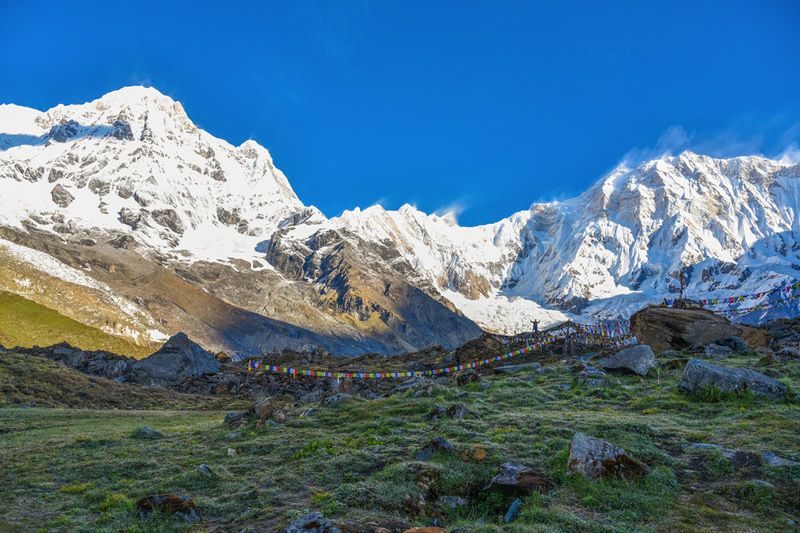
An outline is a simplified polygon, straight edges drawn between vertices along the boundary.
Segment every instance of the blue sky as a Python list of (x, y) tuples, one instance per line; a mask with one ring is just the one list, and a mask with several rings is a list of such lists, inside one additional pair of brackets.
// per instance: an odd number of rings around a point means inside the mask
[(169, 2), (23, 2), (0, 0), (0, 100), (45, 109), (59, 103), (85, 102), (123, 85), (149, 84), (181, 101), (192, 119), (208, 131), (237, 144), (251, 137), (268, 148), (305, 203), (316, 205), (329, 215), (379, 202), (392, 209), (408, 201), (427, 211), (456, 208), (463, 224), (489, 223), (536, 202), (578, 194), (623, 159), (688, 148), (716, 155), (777, 154), (800, 141), (800, 2), (566, 2), (456, 2), (372, 1)]

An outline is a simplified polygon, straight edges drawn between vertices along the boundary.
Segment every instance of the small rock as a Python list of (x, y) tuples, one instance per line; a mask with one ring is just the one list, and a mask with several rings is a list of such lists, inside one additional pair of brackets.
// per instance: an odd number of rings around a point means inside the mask
[(337, 405), (351, 398), (352, 396), (346, 393), (337, 393), (333, 395), (324, 399), (323, 402), (326, 405), (330, 406)]
[(660, 358), (669, 359), (682, 358), (684, 357), (682, 353), (676, 350), (671, 349), (667, 349), (659, 353), (658, 357)]
[(750, 483), (757, 486), (770, 489), (774, 489), (775, 487), (776, 486), (764, 480), (758, 479), (754, 479), (750, 481)]
[(210, 467), (206, 464), (201, 464), (196, 468), (196, 472), (200, 475), (207, 478), (213, 478), (214, 474)]
[(608, 370), (626, 370), (642, 376), (646, 375), (650, 369), (657, 367), (656, 359), (652, 349), (647, 345), (641, 344), (621, 350), (610, 357), (598, 360), (597, 363), (601, 368)]
[(273, 411), (271, 418), (274, 421), (280, 424), (285, 422), (288, 417), (285, 411), (280, 408), (278, 408)]
[(199, 521), (201, 517), (197, 507), (193, 499), (186, 497), (173, 494), (158, 494), (144, 497), (137, 501), (135, 505), (140, 518), (143, 519), (153, 511), (157, 510), (162, 513), (176, 515), (191, 523)]
[(232, 448), (228, 448), (227, 451), (227, 456), (230, 457), (235, 457), (237, 454), (236, 450)]
[(469, 462), (480, 462), (488, 458), (488, 453), (484, 447), (478, 444), (473, 444), (462, 450), (460, 457), (462, 461)]
[(231, 411), (226, 414), (224, 418), (224, 423), (232, 427), (239, 427), (244, 421), (246, 413), (243, 411)]
[(522, 507), (522, 499), (516, 498), (509, 507), (507, 511), (504, 516), (504, 522), (509, 523), (515, 520), (520, 511)]
[(284, 533), (341, 533), (340, 529), (336, 527), (319, 512), (312, 512), (294, 521), (281, 531)]
[(787, 459), (781, 457), (770, 451), (764, 451), (761, 456), (765, 463), (771, 466), (776, 467), (800, 467), (800, 462)]
[(443, 406), (436, 404), (432, 408), (430, 413), (429, 413), (428, 417), (430, 421), (437, 421), (444, 417), (447, 411)]
[(478, 383), (482, 381), (482, 377), (478, 372), (471, 368), (458, 375), (457, 380), (458, 385), (465, 385), (471, 383)]
[(224, 439), (227, 440), (236, 440), (241, 437), (241, 433), (239, 432), (229, 432), (225, 434)]
[(450, 406), (447, 410), (447, 414), (451, 417), (457, 419), (462, 419), (467, 416), (473, 414), (465, 405), (461, 403), (457, 403)]
[(733, 355), (734, 351), (729, 347), (716, 344), (712, 343), (707, 345), (703, 348), (702, 354), (706, 357), (714, 359), (720, 359), (729, 357)]
[(469, 502), (465, 499), (461, 497), (452, 495), (444, 495), (439, 497), (438, 501), (440, 506), (451, 509), (457, 509), (455, 508), (466, 506)]
[(559, 386), (562, 390), (567, 391), (571, 389), (572, 387), (572, 385), (568, 383), (561, 383)]
[(434, 452), (441, 452), (454, 454), (456, 450), (455, 446), (450, 441), (443, 437), (438, 436), (433, 438), (430, 443), (417, 452), (415, 459), (422, 461), (430, 460)]
[(159, 432), (148, 426), (143, 426), (134, 430), (132, 434), (132, 438), (137, 439), (157, 439), (163, 437), (162, 433)]
[(605, 441), (576, 432), (570, 446), (570, 450), (567, 467), (569, 472), (577, 473), (588, 479), (594, 480), (608, 478), (612, 478), (630, 481), (642, 477), (646, 472), (646, 467), (629, 456), (623, 449)]
[(550, 482), (539, 472), (531, 468), (517, 463), (507, 462), (501, 465), (499, 474), (493, 477), (489, 484), (484, 490), (488, 490), (493, 489), (508, 493), (523, 495), (528, 494), (534, 491), (545, 492), (550, 489)]
[(270, 398), (262, 398), (256, 401), (251, 405), (250, 410), (256, 417), (259, 420), (265, 420), (269, 418), (277, 407), (276, 403), (273, 398), (269, 397)]

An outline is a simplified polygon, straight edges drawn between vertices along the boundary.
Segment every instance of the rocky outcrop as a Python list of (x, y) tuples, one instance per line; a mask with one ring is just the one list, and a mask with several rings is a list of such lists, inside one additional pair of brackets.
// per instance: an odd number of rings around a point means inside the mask
[(60, 207), (64, 208), (69, 206), (74, 200), (74, 196), (61, 184), (57, 184), (51, 191), (51, 197), (53, 202)]
[(569, 472), (579, 474), (588, 479), (594, 480), (611, 478), (629, 481), (642, 477), (647, 471), (646, 467), (628, 455), (625, 450), (606, 441), (577, 432), (572, 439), (567, 467)]
[(650, 369), (655, 368), (657, 364), (655, 356), (650, 346), (642, 344), (630, 347), (622, 350), (609, 357), (598, 360), (597, 363), (601, 368), (608, 370), (626, 370), (642, 376), (646, 375)]
[(132, 378), (138, 382), (159, 385), (169, 385), (189, 377), (195, 377), (219, 372), (220, 364), (212, 354), (193, 342), (184, 333), (179, 333), (167, 341), (161, 349), (150, 356), (135, 363), (132, 369)]
[(728, 338), (739, 333), (739, 328), (723, 317), (702, 309), (684, 309), (664, 307), (647, 307), (634, 314), (631, 318), (631, 330), (640, 343), (649, 345), (654, 351), (659, 352), (668, 349), (684, 350), (694, 345), (703, 345), (715, 342), (720, 339)]
[(744, 368), (729, 368), (693, 358), (686, 366), (679, 385), (681, 391), (689, 393), (696, 393), (709, 388), (728, 393), (734, 393), (747, 392), (774, 400), (780, 400), (784, 398), (788, 390), (787, 386), (783, 383), (753, 370)]

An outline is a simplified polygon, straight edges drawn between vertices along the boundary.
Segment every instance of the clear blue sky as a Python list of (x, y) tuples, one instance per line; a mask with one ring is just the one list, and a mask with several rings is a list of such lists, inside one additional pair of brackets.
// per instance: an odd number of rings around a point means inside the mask
[(408, 201), (429, 212), (456, 204), (464, 209), (458, 220), (467, 224), (490, 222), (529, 206), (532, 201), (566, 197), (581, 192), (631, 151), (642, 157), (655, 147), (691, 148), (719, 155), (746, 153), (776, 154), (800, 140), (800, 1), (707, 2), (488, 2), (339, 1), (191, 2), (27, 2), (0, 0), (0, 100), (45, 109), (58, 103), (85, 102), (123, 85), (148, 84), (183, 102), (191, 118), (209, 132), (237, 144), (251, 137), (268, 148), (305, 203), (314, 204), (331, 216), (354, 206), (366, 207), (378, 201), (393, 209)]

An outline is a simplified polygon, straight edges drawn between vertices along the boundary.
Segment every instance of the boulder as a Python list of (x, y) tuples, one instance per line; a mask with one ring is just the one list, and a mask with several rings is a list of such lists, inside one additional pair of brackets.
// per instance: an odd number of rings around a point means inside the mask
[(219, 372), (220, 364), (213, 355), (192, 341), (183, 333), (178, 333), (167, 341), (157, 352), (133, 364), (132, 373), (134, 380), (147, 384), (164, 385), (174, 384), (188, 377), (195, 377)]
[(201, 518), (199, 511), (194, 500), (188, 497), (171, 494), (159, 494), (144, 497), (138, 500), (135, 505), (140, 518), (144, 519), (148, 515), (153, 511), (157, 510), (162, 513), (176, 515), (191, 523), (199, 521)]
[(696, 393), (705, 388), (714, 388), (723, 392), (734, 393), (748, 391), (755, 395), (764, 397), (774, 400), (780, 400), (784, 398), (788, 390), (787, 386), (783, 383), (753, 370), (744, 368), (730, 368), (697, 359), (691, 359), (684, 369), (683, 375), (679, 384), (679, 389), (684, 392), (691, 393)]
[(625, 450), (608, 442), (577, 432), (572, 439), (567, 467), (568, 471), (579, 474), (588, 479), (593, 480), (613, 478), (628, 481), (634, 480), (642, 477), (647, 471), (646, 467), (628, 455)]
[(161, 438), (163, 435), (158, 431), (148, 426), (141, 426), (133, 431), (131, 437), (135, 439), (150, 440)]
[(698, 345), (691, 347), (687, 352), (698, 355), (702, 357), (713, 359), (723, 359), (731, 356), (735, 353), (731, 348), (713, 343), (705, 345)]
[(642, 344), (626, 348), (616, 353), (609, 357), (598, 360), (597, 363), (601, 368), (608, 370), (626, 370), (642, 376), (646, 375), (649, 370), (657, 366), (656, 359), (652, 349), (647, 345)]
[(648, 345), (657, 352), (669, 349), (682, 350), (697, 344), (705, 345), (740, 333), (740, 328), (725, 318), (703, 309), (685, 309), (651, 306), (637, 312), (631, 318), (631, 331), (636, 337), (640, 343)]
[(340, 392), (328, 397), (323, 400), (323, 403), (330, 406), (337, 405), (353, 397), (349, 394)]
[(787, 459), (781, 457), (777, 455), (771, 451), (762, 451), (762, 457), (764, 461), (771, 466), (776, 467), (800, 467), (800, 462)]
[(550, 489), (550, 483), (543, 474), (531, 468), (521, 464), (510, 462), (506, 462), (500, 466), (500, 473), (492, 478), (485, 490), (495, 490), (516, 495), (524, 495), (529, 494), (534, 491), (545, 492)]
[(340, 533), (340, 529), (336, 527), (319, 512), (312, 512), (294, 521), (281, 531), (284, 533)]

